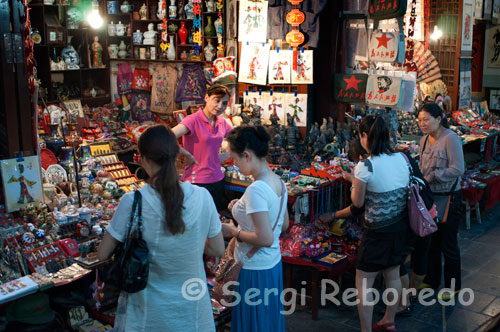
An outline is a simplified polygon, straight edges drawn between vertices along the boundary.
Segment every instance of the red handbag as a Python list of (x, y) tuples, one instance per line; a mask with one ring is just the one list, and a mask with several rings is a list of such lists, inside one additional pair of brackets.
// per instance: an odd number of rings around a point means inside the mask
[[(244, 265), (244, 262), (250, 259), (260, 248), (258, 247), (254, 247), (247, 253), (245, 258), (241, 261), (237, 260), (234, 253), (236, 241), (234, 236), (229, 243), (228, 247), (226, 249), (224, 257), (220, 261), (216, 269), (216, 274), (215, 285), (212, 291), (212, 297), (220, 303), (226, 305), (232, 303), (234, 295), (233, 294), (235, 286), (234, 282), (238, 281), (240, 271)], [(272, 230), (273, 232), (277, 225), (281, 214), (284, 198), (287, 193), (284, 183), (282, 181), (282, 192), (280, 205), (280, 209)], [(233, 283), (225, 288), (225, 284), (230, 282)], [(225, 303), (220, 302), (224, 299)]]

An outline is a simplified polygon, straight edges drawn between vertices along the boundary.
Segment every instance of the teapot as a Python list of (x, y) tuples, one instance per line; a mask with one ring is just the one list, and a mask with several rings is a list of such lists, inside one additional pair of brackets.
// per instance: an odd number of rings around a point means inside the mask
[(125, 0), (120, 7), (120, 9), (122, 12), (123, 13), (129, 13), (131, 8), (131, 7), (127, 0)]
[(108, 46), (108, 50), (110, 58), (117, 58), (118, 56), (119, 50), (120, 50), (117, 44), (111, 44)]

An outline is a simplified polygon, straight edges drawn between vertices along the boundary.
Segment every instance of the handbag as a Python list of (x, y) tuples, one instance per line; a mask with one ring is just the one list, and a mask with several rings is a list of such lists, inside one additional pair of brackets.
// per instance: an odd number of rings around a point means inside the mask
[[(220, 260), (219, 264), (216, 269), (215, 276), (215, 285), (212, 290), (212, 297), (220, 303), (226, 305), (232, 302), (234, 295), (235, 282), (238, 282), (239, 274), (245, 262), (252, 258), (252, 256), (261, 248), (257, 247), (254, 247), (248, 251), (241, 261), (235, 257), (235, 247), (237, 239), (234, 236), (230, 241), (226, 249), (224, 257)], [(280, 205), (280, 209), (273, 227), (272, 230), (274, 232), (280, 217), (286, 192), (284, 183), (282, 181), (282, 192)], [(232, 283), (226, 287), (227, 290), (224, 289), (226, 283)], [(223, 299), (225, 302), (221, 302)]]
[(340, 102), (353, 103), (365, 103), (365, 98), (366, 86), (368, 78), (367, 74), (358, 73), (354, 74), (335, 74), (334, 79), (334, 96), (336, 100)]
[(426, 206), (419, 192), (419, 187), (418, 180), (413, 175), (413, 170), (406, 155), (401, 153), (405, 160), (408, 166), (410, 174), (410, 178), (408, 186), (408, 202), (407, 202), (410, 225), (410, 227), (415, 234), (420, 237), (424, 237), (437, 231), (437, 225)]
[(407, 10), (407, 0), (389, 0), (391, 1), (383, 0), (369, 0), (369, 11), (370, 17), (377, 20), (384, 19), (389, 19), (404, 16)]
[[(391, 107), (398, 105), (398, 104), (403, 87), (403, 79), (399, 77), (384, 75), (369, 75), (367, 83), (366, 94), (366, 103), (372, 106)], [(404, 90), (403, 93), (404, 96)]]
[[(112, 267), (109, 272), (111, 279), (110, 281), (119, 289), (128, 293), (136, 293), (142, 290), (147, 286), (149, 271), (149, 252), (146, 241), (142, 238), (142, 197), (140, 191), (135, 191), (133, 204), (128, 229), (127, 236), (123, 245), (117, 249)], [(135, 220), (137, 220), (137, 228), (132, 232)]]

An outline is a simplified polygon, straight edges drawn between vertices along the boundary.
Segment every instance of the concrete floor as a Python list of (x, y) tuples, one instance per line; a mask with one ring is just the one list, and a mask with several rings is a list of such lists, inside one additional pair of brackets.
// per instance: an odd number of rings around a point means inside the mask
[[(465, 229), (464, 221), (459, 232), (459, 241), (462, 257), (462, 288), (472, 288), (474, 295), (474, 300), (470, 306), (457, 305), (444, 307), (437, 303), (431, 306), (415, 305), (412, 317), (396, 319), (396, 327), (399, 332), (410, 332), (417, 331), (434, 332), (441, 331), (453, 332), (490, 331), (491, 325), (496, 326), (496, 316), (500, 314), (500, 202), (495, 207), (483, 213), (481, 225), (476, 224), (473, 218), (470, 231)], [(356, 307), (344, 305), (338, 306), (328, 302), (325, 307), (320, 307), (318, 320), (311, 320), (311, 311), (309, 306), (297, 307), (294, 313), (286, 317), (287, 332), (319, 331), (323, 332), (346, 331), (361, 331)], [(383, 316), (384, 306), (375, 306), (373, 321), (377, 321)], [(342, 288), (354, 287), (353, 275), (345, 275)]]

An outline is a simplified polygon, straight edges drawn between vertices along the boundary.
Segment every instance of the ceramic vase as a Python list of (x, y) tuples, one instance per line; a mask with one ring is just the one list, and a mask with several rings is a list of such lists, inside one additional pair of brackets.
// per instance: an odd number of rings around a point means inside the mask
[(204, 33), (206, 37), (213, 37), (216, 35), (215, 28), (212, 22), (212, 18), (211, 16), (207, 16), (207, 23), (204, 29)]
[(167, 51), (167, 59), (170, 60), (175, 60), (176, 58), (176, 52), (174, 42), (174, 35), (169, 35), (169, 43), (170, 45)]
[(51, 124), (50, 127), (50, 136), (45, 139), (46, 147), (53, 152), (55, 156), (58, 156), (61, 150), (61, 149), (65, 144), (65, 143), (61, 136), (59, 136), (58, 131), (58, 125), (56, 124)]
[(166, 11), (165, 7), (164, 9), (165, 0), (160, 0), (158, 1), (157, 18), (161, 20), (165, 17)]
[(188, 31), (185, 26), (185, 22), (181, 22), (181, 27), (178, 32), (179, 36), (180, 44), (185, 46), (188, 35)]
[(177, 8), (175, 4), (175, 0), (170, 0), (170, 4), (168, 10), (169, 15), (169, 19), (176, 19), (177, 15)]
[(184, 9), (186, 17), (186, 19), (194, 19), (193, 6), (192, 0), (188, 0), (190, 1), (185, 5)]
[(215, 49), (210, 40), (209, 40), (207, 45), (205, 46), (203, 51), (204, 53), (205, 61), (207, 62), (211, 62), (214, 60), (215, 56)]

